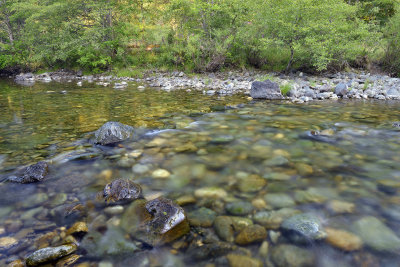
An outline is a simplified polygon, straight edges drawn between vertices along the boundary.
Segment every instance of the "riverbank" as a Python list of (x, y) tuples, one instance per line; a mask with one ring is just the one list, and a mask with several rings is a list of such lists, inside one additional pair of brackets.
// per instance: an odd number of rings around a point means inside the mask
[(17, 83), (29, 86), (37, 82), (74, 82), (79, 86), (84, 86), (86, 82), (116, 89), (124, 89), (131, 82), (139, 83), (139, 89), (151, 87), (165, 91), (180, 90), (196, 90), (208, 95), (226, 95), (241, 94), (250, 95), (250, 91), (253, 81), (259, 81), (270, 80), (278, 84), (284, 99), (299, 103), (317, 100), (345, 98), (350, 99), (400, 100), (400, 78), (393, 78), (386, 75), (368, 73), (364, 72), (356, 73), (352, 72), (346, 73), (325, 74), (320, 76), (310, 75), (301, 72), (291, 75), (285, 75), (251, 70), (242, 72), (236, 71), (202, 74), (187, 74), (183, 72), (166, 72), (150, 71), (146, 72), (143, 78), (131, 77), (118, 77), (111, 75), (84, 75), (78, 72), (51, 72), (40, 74), (22, 73), (14, 77)]

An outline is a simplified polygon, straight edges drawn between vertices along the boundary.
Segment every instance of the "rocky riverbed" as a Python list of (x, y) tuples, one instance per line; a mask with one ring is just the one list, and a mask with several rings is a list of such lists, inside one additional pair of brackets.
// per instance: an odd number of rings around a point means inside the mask
[(340, 98), (351, 99), (359, 99), (400, 100), (400, 79), (390, 77), (386, 75), (374, 75), (362, 72), (358, 73), (343, 73), (327, 74), (319, 76), (306, 75), (302, 72), (288, 76), (282, 74), (270, 73), (265, 73), (257, 71), (249, 71), (247, 72), (234, 72), (216, 73), (197, 75), (187, 75), (183, 72), (162, 73), (156, 72), (147, 74), (148, 77), (140, 79), (129, 77), (118, 77), (102, 75), (86, 75), (60, 72), (48, 73), (37, 75), (30, 73), (17, 75), (15, 78), (16, 82), (27, 85), (31, 85), (37, 81), (45, 82), (58, 81), (75, 81), (79, 87), (85, 82), (94, 83), (108, 87), (109, 86), (118, 89), (123, 89), (127, 87), (129, 82), (135, 82), (143, 84), (139, 88), (152, 87), (167, 91), (183, 89), (186, 90), (197, 90), (209, 95), (230, 95), (240, 93), (250, 95), (250, 90), (254, 81), (263, 81), (269, 79), (278, 85), (283, 93), (281, 99), (286, 99), (298, 103), (307, 102), (313, 100), (336, 99)]

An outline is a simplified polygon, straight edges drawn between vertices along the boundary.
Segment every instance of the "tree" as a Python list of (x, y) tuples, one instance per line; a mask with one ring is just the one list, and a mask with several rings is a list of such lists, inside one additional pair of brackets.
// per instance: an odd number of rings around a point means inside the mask
[(368, 32), (366, 24), (356, 18), (356, 7), (352, 6), (340, 1), (332, 0), (269, 0), (265, 1), (258, 1), (254, 7), (254, 12), (257, 12), (256, 18), (256, 22), (259, 26), (259, 30), (264, 34), (266, 40), (286, 47), (291, 55), (286, 68), (286, 72), (291, 69), (296, 58), (296, 54), (300, 52), (308, 56), (309, 64), (319, 71), (326, 69), (329, 64), (346, 60), (352, 52), (351, 49), (362, 49), (364, 40), (367, 38)]

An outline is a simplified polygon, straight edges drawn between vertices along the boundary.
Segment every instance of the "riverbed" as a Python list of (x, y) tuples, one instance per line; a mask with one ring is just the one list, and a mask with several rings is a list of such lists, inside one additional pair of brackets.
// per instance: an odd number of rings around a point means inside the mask
[[(217, 266), (396, 266), (400, 259), (400, 196), (400, 128), (395, 125), (400, 119), (400, 102), (395, 100), (327, 100), (296, 104), (289, 101), (255, 101), (242, 94), (227, 96), (208, 95), (198, 91), (177, 90), (168, 92), (137, 83), (118, 89), (85, 83), (80, 87), (73, 83), (37, 83), (32, 86), (19, 86), (10, 81), (1, 81), (0, 89), (0, 172), (4, 179), (20, 167), (45, 160), (50, 164), (48, 174), (42, 182), (27, 184), (1, 182), (0, 187), (0, 266), (24, 258), (38, 249), (58, 246), (72, 242), (79, 247), (69, 258), (71, 263), (87, 266)], [(172, 200), (184, 209), (190, 226), (190, 233), (165, 244), (152, 246), (128, 232), (126, 225), (131, 223), (133, 203), (115, 204), (97, 200), (105, 185), (118, 178), (128, 179), (140, 185), (147, 201), (161, 196)], [(143, 134), (113, 146), (102, 146), (91, 143), (91, 134), (107, 121), (116, 121), (132, 126)], [(88, 228), (77, 236), (67, 231), (78, 222), (86, 224)], [(85, 234), (94, 240), (90, 245)]]

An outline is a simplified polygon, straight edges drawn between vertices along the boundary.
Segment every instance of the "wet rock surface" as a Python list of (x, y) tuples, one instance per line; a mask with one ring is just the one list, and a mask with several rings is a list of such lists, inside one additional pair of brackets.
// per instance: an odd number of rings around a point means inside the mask
[(274, 263), (279, 267), (307, 267), (314, 266), (315, 262), (314, 256), (311, 251), (303, 248), (287, 244), (283, 244), (276, 247), (272, 250), (271, 254), (271, 258)]
[(134, 128), (128, 125), (125, 125), (119, 122), (107, 122), (96, 131), (95, 134), (94, 141), (96, 144), (107, 145), (123, 141), (132, 137), (133, 137), (134, 132)]
[(39, 182), (43, 180), (47, 174), (48, 170), (48, 166), (47, 162), (43, 161), (42, 161), (35, 164), (29, 166), (25, 168), (20, 171), (15, 175), (8, 177), (8, 180), (12, 182), (23, 183), (30, 183)]
[(377, 218), (372, 216), (368, 216), (355, 221), (352, 227), (355, 233), (357, 233), (364, 243), (371, 248), (381, 252), (388, 252), (397, 253), (400, 249), (400, 239), (393, 231)]
[(326, 237), (326, 233), (324, 232), (322, 227), (321, 222), (315, 215), (311, 214), (299, 214), (291, 217), (283, 221), (281, 225), (281, 228), (289, 239), (296, 243), (304, 244), (308, 244), (314, 241), (323, 239)]
[(77, 246), (73, 244), (67, 244), (69, 245), (65, 245), (57, 247), (50, 247), (41, 249), (36, 251), (30, 255), (26, 258), (26, 262), (27, 266), (37, 266), (41, 264), (49, 262), (54, 261), (67, 255), (71, 254), (77, 250)]
[(103, 195), (104, 199), (108, 202), (113, 202), (132, 201), (143, 197), (142, 193), (142, 189), (140, 185), (133, 182), (129, 180), (122, 179), (118, 179), (106, 185), (103, 191)]

